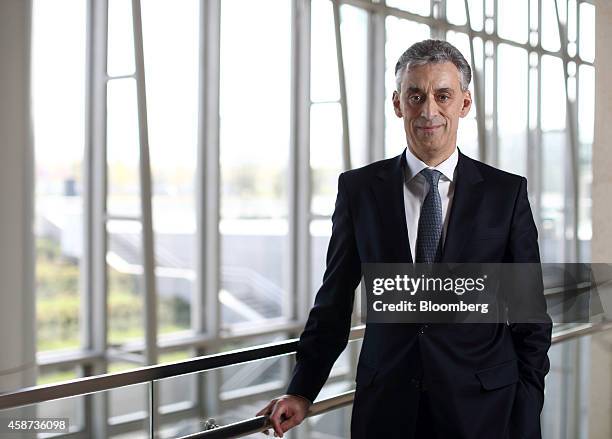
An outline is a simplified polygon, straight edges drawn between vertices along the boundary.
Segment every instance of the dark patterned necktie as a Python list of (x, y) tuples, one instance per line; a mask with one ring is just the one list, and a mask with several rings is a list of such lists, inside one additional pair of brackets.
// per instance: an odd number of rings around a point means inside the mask
[(419, 218), (416, 248), (416, 263), (431, 263), (439, 261), (441, 245), (442, 225), (442, 207), (440, 195), (438, 189), (438, 183), (441, 175), (440, 171), (426, 168), (420, 172), (426, 179), (429, 184), (429, 190), (422, 204)]

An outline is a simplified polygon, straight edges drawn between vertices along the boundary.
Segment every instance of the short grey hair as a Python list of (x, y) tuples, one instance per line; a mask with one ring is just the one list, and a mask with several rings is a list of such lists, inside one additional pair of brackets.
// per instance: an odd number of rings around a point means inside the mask
[(433, 63), (451, 62), (456, 66), (460, 73), (460, 82), (462, 91), (467, 91), (470, 83), (472, 74), (470, 65), (459, 50), (454, 46), (446, 41), (433, 39), (428, 39), (416, 43), (409, 47), (400, 57), (395, 67), (396, 87), (399, 93), (401, 90), (401, 81), (402, 75), (406, 68)]

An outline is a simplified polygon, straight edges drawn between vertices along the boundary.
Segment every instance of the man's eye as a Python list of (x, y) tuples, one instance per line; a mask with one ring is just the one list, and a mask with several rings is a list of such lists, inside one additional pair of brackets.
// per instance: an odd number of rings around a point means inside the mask
[(416, 95), (414, 95), (409, 98), (410, 102), (414, 103), (418, 103), (421, 102), (421, 97)]
[(437, 98), (442, 102), (446, 102), (446, 101), (451, 98), (447, 95), (441, 95)]

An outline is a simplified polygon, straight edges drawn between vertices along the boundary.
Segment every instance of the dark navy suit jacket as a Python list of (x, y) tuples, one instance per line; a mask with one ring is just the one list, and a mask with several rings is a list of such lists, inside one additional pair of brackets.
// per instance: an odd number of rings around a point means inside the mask
[[(352, 411), (351, 434), (352, 438), (413, 438), (422, 386), (427, 388), (438, 435), (443, 438), (504, 439), (540, 439), (540, 415), (544, 398), (544, 379), (549, 369), (548, 349), (551, 343), (552, 323), (485, 324), (368, 324), (366, 328), (356, 374), (356, 392)], [(336, 359), (346, 346), (350, 329), (355, 290), (361, 278), (361, 262), (412, 263), (405, 215), (402, 184), (406, 156), (402, 155), (342, 173), (338, 181), (338, 191), (324, 277), (298, 345), (297, 360), (287, 392), (314, 400), (324, 384)], [(537, 231), (529, 204), (525, 178), (502, 171), (470, 158), (459, 152), (454, 192), (441, 262), (540, 262)]]

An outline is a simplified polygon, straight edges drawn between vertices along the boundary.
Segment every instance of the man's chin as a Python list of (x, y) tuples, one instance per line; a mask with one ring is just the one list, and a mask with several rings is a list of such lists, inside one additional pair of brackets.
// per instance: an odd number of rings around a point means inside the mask
[(436, 151), (440, 151), (444, 149), (444, 144), (438, 136), (423, 136), (419, 138), (419, 143), (422, 147), (422, 148), (432, 152)]
[(419, 139), (417, 144), (415, 148), (413, 148), (417, 156), (423, 160), (425, 156), (426, 157), (436, 157), (443, 154), (445, 155), (447, 151), (447, 146), (438, 139)]

